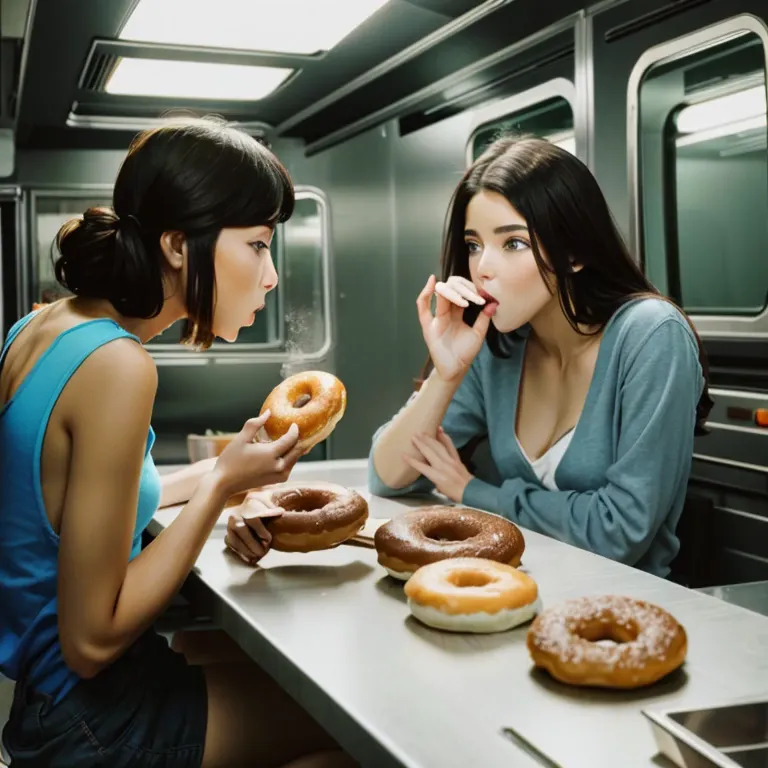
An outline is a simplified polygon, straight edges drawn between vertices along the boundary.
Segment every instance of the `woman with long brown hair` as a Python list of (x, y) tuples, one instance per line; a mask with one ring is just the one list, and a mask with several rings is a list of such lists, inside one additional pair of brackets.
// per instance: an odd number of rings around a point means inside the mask
[[(421, 388), (391, 421), (376, 432), (369, 461), (369, 487), (378, 495), (401, 495), (435, 488), (454, 501), (498, 513), (520, 525), (664, 577), (680, 547), (675, 531), (684, 503), (695, 434), (702, 433), (711, 404), (707, 389), (707, 364), (698, 336), (682, 311), (658, 293), (629, 256), (596, 179), (579, 159), (545, 140), (501, 138), (489, 147), (466, 172), (454, 194), (448, 217), (441, 282), (431, 276), (416, 303), (432, 369)], [(473, 477), (458, 451), (480, 437), (487, 437), (500, 485)], [(432, 295), (437, 293), (435, 314), (429, 309)]]

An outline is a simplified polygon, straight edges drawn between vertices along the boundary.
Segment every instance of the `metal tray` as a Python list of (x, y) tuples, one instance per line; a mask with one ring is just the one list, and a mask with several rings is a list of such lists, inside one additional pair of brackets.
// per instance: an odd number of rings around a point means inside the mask
[(698, 709), (657, 711), (643, 710), (643, 714), (650, 722), (660, 752), (680, 768), (768, 768), (768, 699), (744, 701)]

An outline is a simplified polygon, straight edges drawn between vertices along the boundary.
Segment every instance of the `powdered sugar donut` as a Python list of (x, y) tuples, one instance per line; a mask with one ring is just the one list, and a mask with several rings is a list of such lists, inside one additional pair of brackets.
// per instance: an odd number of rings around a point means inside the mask
[(534, 664), (544, 669), (556, 679), (571, 685), (629, 689), (653, 684), (683, 664), (687, 651), (687, 637), (684, 629), (667, 611), (650, 603), (626, 597), (607, 596), (578, 598), (548, 609), (539, 614), (530, 627), (527, 637), (527, 646)]

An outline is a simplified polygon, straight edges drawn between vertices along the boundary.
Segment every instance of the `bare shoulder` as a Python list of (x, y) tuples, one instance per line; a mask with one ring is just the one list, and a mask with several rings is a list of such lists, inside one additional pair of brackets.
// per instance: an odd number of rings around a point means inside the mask
[(90, 354), (81, 368), (90, 375), (105, 374), (112, 378), (127, 377), (133, 385), (145, 380), (152, 384), (157, 381), (157, 371), (154, 361), (145, 348), (132, 339), (128, 338), (118, 338), (103, 345)]
[(89, 355), (72, 377), (70, 384), (69, 402), (78, 414), (87, 413), (95, 414), (108, 408), (114, 417), (119, 419), (119, 413), (114, 410), (118, 405), (121, 410), (135, 413), (150, 410), (156, 393), (158, 380), (157, 368), (150, 354), (133, 339), (119, 338), (104, 344)]

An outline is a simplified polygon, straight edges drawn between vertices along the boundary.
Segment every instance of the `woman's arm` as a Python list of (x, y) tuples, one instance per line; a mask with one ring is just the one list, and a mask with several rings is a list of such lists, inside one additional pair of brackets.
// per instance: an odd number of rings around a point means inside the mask
[(159, 507), (165, 507), (175, 505), (190, 500), (202, 478), (212, 470), (216, 463), (216, 458), (207, 458), (196, 462), (173, 472), (161, 475), (161, 495)]
[(58, 599), (60, 640), (65, 661), (81, 677), (92, 677), (119, 656), (163, 611), (192, 568), (228, 496), (257, 481), (285, 479), (298, 456), (288, 443), (297, 438), (296, 430), (283, 445), (249, 445), (256, 432), (255, 420), (248, 424), (217, 463), (217, 468), (202, 478), (191, 499), (171, 525), (131, 562), (129, 558), (136, 518), (140, 477), (158, 375), (151, 357), (135, 342), (125, 339), (109, 343), (92, 354), (71, 379), (73, 409), (67, 420), (72, 437), (72, 455), (60, 534)]
[[(493, 309), (483, 307), (473, 325), (467, 325), (463, 319), (464, 311), (470, 302), (480, 306), (485, 304), (470, 281), (453, 275), (446, 283), (438, 283), (432, 274), (416, 301), (420, 325), (435, 368), (420, 390), (392, 420), (374, 436), (374, 443), (369, 461), (369, 474), (372, 492), (376, 493), (375, 487), (386, 493), (404, 493), (412, 491), (420, 476), (403, 458), (404, 454), (416, 457), (418, 452), (413, 445), (413, 437), (419, 434), (435, 435), (451, 404), (467, 379), (467, 373), (481, 349), (488, 330)], [(433, 293), (437, 295), (435, 315), (433, 316), (430, 306)], [(472, 392), (470, 406), (476, 406), (477, 394)], [(462, 441), (462, 430), (458, 428), (456, 437)]]
[(499, 513), (524, 527), (624, 563), (635, 565), (646, 552), (660, 527), (669, 515), (676, 494), (690, 472), (693, 450), (695, 411), (703, 381), (696, 348), (688, 329), (675, 319), (666, 319), (650, 334), (630, 364), (622, 384), (621, 410), (617, 417), (620, 428), (615, 461), (608, 471), (606, 485), (592, 492), (551, 491), (519, 478), (511, 479), (496, 487), (475, 478), (466, 486), (462, 503)]
[(416, 481), (420, 475), (403, 460), (403, 454), (418, 455), (413, 445), (413, 437), (418, 434), (435, 435), (461, 382), (463, 377), (457, 377), (454, 381), (445, 382), (433, 371), (416, 394), (395, 416), (387, 425), (375, 435), (370, 461), (376, 474), (384, 486), (394, 490), (403, 489)]
[(407, 464), (402, 454), (420, 458), (419, 450), (414, 447), (414, 437), (421, 435), (435, 436), (440, 425), (459, 449), (473, 438), (486, 432), (482, 387), (476, 361), (462, 378), (455, 383), (446, 384), (433, 371), (420, 390), (392, 420), (378, 430), (374, 436), (369, 462), (369, 487), (372, 493), (382, 496), (401, 495), (416, 492), (430, 492), (435, 484)]

